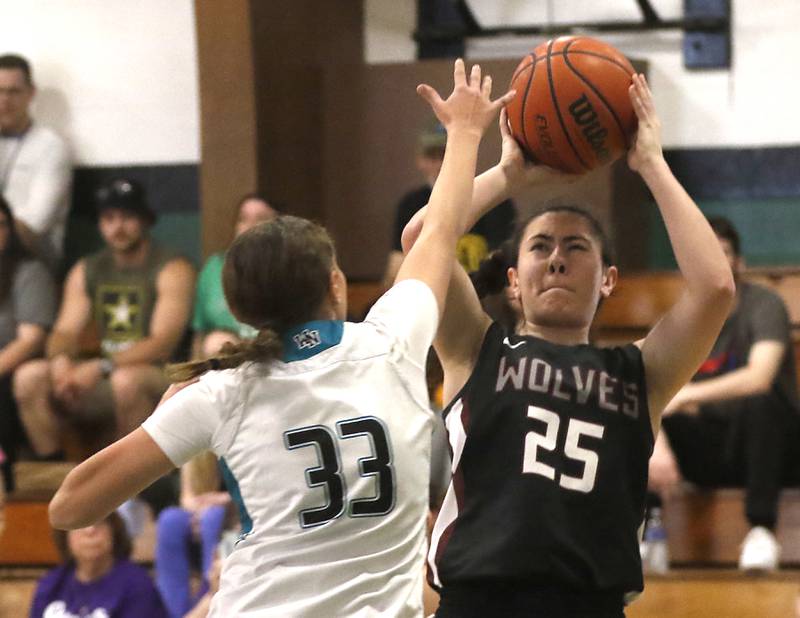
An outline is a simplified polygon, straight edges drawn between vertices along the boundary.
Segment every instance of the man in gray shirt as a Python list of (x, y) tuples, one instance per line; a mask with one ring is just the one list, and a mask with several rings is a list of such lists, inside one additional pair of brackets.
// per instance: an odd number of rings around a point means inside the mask
[(736, 304), (724, 325), (708, 359), (700, 367), (692, 382), (680, 390), (664, 411), (663, 430), (658, 437), (650, 463), (650, 487), (668, 499), (672, 488), (682, 477), (703, 487), (741, 486), (745, 488), (745, 514), (751, 529), (743, 543), (739, 564), (742, 570), (772, 570), (778, 567), (780, 548), (774, 533), (777, 522), (779, 492), (784, 484), (796, 482), (798, 459), (795, 446), (800, 438), (800, 408), (798, 404), (797, 379), (788, 312), (781, 298), (770, 289), (741, 280), (743, 265), (738, 234), (730, 222), (718, 216), (709, 220), (730, 262), (736, 281)]

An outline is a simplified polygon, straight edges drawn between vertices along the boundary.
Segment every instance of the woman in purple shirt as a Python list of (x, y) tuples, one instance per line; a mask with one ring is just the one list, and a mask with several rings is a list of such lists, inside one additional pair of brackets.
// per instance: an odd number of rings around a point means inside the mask
[(38, 583), (31, 609), (30, 618), (166, 618), (166, 613), (160, 597), (149, 575), (143, 568), (130, 562), (131, 543), (122, 520), (115, 511), (96, 525), (67, 532), (56, 531), (54, 537), (55, 543), (64, 559), (64, 564), (48, 572)]

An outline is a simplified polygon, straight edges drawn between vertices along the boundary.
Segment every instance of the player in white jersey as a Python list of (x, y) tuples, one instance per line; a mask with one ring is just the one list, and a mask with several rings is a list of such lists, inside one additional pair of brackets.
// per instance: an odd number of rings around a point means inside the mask
[(418, 88), (449, 133), (443, 168), (433, 191), (424, 233), (404, 262), (395, 285), (378, 301), (362, 324), (346, 323), (346, 283), (325, 230), (299, 217), (280, 217), (239, 236), (227, 253), (223, 274), (225, 294), (234, 316), (260, 330), (255, 341), (228, 348), (219, 358), (184, 365), (186, 377), (205, 374), (186, 388), (171, 387), (159, 407), (143, 426), (72, 470), (50, 505), (50, 520), (57, 529), (90, 525), (161, 475), (203, 450), (212, 449), (220, 458), (228, 486), (239, 508), (243, 534), (223, 567), (220, 590), (212, 602), (211, 616), (419, 616), (421, 611), (431, 420), (424, 377), (425, 358), (443, 308), (458, 238), (466, 231), (460, 223), (459, 207), (470, 202), (478, 145), (487, 125), (512, 94), (490, 101), (491, 82), (475, 66), (468, 78), (461, 60), (455, 62), (453, 94), (444, 102), (428, 85)]

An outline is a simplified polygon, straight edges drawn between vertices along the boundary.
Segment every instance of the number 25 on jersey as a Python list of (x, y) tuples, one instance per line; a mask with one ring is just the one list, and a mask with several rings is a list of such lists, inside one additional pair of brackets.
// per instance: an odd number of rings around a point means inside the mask
[(558, 473), (558, 484), (566, 489), (586, 493), (591, 492), (594, 487), (598, 464), (598, 455), (595, 451), (582, 447), (579, 443), (582, 436), (587, 436), (601, 440), (605, 432), (602, 425), (570, 418), (563, 450), (567, 458), (583, 463), (583, 474), (579, 477), (570, 476), (537, 459), (541, 449), (547, 451), (555, 451), (557, 446), (558, 431), (561, 419), (557, 414), (549, 410), (534, 406), (529, 406), (527, 416), (545, 423), (544, 435), (532, 430), (526, 433), (523, 460), (523, 473), (538, 474), (555, 481)]

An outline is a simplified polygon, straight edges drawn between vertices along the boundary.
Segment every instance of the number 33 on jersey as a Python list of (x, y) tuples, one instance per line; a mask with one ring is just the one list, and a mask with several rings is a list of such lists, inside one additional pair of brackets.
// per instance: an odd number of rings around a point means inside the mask
[[(304, 470), (305, 481), (309, 488), (308, 496), (305, 502), (319, 505), (301, 509), (298, 514), (300, 526), (306, 528), (320, 525), (345, 514), (351, 517), (363, 517), (387, 515), (395, 505), (395, 473), (392, 464), (391, 445), (385, 424), (378, 418), (370, 416), (344, 420), (337, 422), (335, 431), (322, 425), (294, 429), (284, 433), (284, 442), (288, 450), (305, 449), (313, 453), (314, 463)], [(357, 475), (349, 474), (349, 463), (357, 463)], [(302, 478), (299, 470), (297, 478)]]

